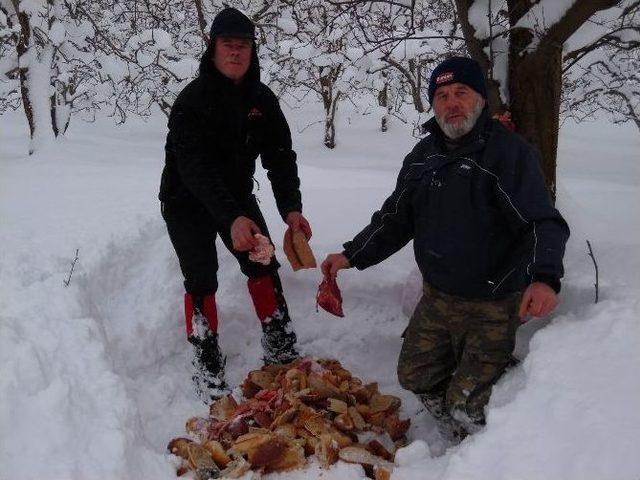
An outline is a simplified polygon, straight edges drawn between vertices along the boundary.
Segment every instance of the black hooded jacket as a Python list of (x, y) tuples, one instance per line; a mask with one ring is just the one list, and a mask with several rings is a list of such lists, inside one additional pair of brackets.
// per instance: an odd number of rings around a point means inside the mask
[(472, 130), (454, 149), (446, 145), (444, 135), (433, 118), (425, 125), (432, 134), (419, 142), (405, 159), (394, 191), (372, 218), (370, 224), (351, 241), (344, 244), (344, 252), (353, 267), (363, 269), (382, 261), (413, 240), (415, 257), (425, 281), (438, 290), (470, 299), (497, 299), (522, 290), (532, 281), (543, 281), (559, 292), (563, 268), (562, 261), (569, 232), (568, 225), (552, 204), (545, 186), (536, 150), (522, 139), (495, 120), (488, 119), (485, 110)]
[(295, 153), (292, 149), (290, 130), (274, 93), (259, 80), (259, 65), (255, 45), (249, 70), (240, 85), (236, 85), (213, 66), (211, 53), (213, 46), (212, 41), (201, 59), (199, 76), (188, 84), (178, 96), (172, 108), (168, 124), (169, 130), (165, 147), (165, 165), (162, 176), (159, 198), (162, 202), (181, 202), (187, 205), (204, 206), (210, 213), (220, 228), (228, 229), (238, 216), (246, 215), (246, 205), (251, 202), (256, 160), (259, 154), (270, 180), (279, 212), (284, 219), (289, 212), (302, 210)]

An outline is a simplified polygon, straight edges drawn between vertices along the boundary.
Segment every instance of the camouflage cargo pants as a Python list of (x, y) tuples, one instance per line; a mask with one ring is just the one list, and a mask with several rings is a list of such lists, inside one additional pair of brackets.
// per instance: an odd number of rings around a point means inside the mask
[(442, 418), (451, 415), (457, 419), (476, 424), (484, 424), (484, 408), (489, 399), (492, 387), (512, 361), (512, 353), (515, 343), (515, 335), (519, 322), (517, 312), (521, 296), (518, 292), (502, 300), (490, 301), (470, 301), (463, 298), (445, 294), (425, 285), (424, 294), (418, 304), (406, 330), (398, 364), (398, 378), (403, 387), (417, 394), (434, 416)]

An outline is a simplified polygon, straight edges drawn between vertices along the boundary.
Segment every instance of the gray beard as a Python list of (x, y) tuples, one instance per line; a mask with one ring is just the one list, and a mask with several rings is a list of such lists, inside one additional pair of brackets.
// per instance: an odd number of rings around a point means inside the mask
[(445, 135), (452, 140), (456, 140), (462, 137), (471, 131), (482, 112), (484, 105), (484, 101), (478, 100), (474, 108), (471, 112), (460, 125), (448, 123), (443, 118), (436, 115), (436, 121)]

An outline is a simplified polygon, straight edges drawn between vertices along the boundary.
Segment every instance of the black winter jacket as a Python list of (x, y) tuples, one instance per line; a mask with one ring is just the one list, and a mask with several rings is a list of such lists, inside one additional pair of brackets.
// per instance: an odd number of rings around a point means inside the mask
[(186, 86), (178, 96), (172, 108), (168, 124), (169, 129), (165, 149), (165, 165), (162, 176), (159, 198), (163, 202), (176, 201), (206, 207), (220, 228), (228, 229), (237, 217), (246, 214), (245, 208), (252, 194), (256, 160), (259, 154), (271, 184), (278, 209), (284, 219), (289, 212), (302, 210), (295, 153), (292, 149), (291, 134), (276, 97), (270, 89), (259, 80), (258, 58), (254, 50), (251, 66), (243, 82), (238, 86), (217, 71), (211, 62), (211, 45), (204, 54), (200, 66), (200, 75)]
[(450, 150), (445, 144), (444, 135), (433, 118), (426, 126), (432, 134), (420, 141), (405, 159), (394, 191), (372, 218), (371, 223), (351, 241), (344, 244), (345, 254), (353, 267), (363, 269), (382, 261), (413, 240), (415, 257), (425, 281), (442, 292), (470, 299), (497, 299), (519, 291), (533, 281), (543, 281), (559, 292), (563, 268), (562, 261), (569, 232), (568, 225), (552, 204), (544, 183), (537, 152), (518, 135), (509, 131), (497, 121), (488, 119), (485, 111), (460, 146)]

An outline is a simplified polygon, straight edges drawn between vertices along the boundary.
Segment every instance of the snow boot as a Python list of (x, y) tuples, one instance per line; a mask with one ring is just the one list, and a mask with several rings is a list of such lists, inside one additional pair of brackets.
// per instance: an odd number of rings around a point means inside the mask
[(418, 394), (418, 397), (429, 413), (433, 416), (437, 423), (438, 431), (442, 437), (449, 446), (457, 445), (463, 441), (469, 433), (466, 428), (462, 424), (452, 417), (446, 404), (445, 392), (437, 392), (439, 393)]
[(248, 279), (248, 287), (259, 319), (260, 319), (263, 332), (261, 342), (264, 352), (263, 360), (265, 365), (290, 363), (300, 357), (295, 346), (297, 338), (292, 328), (287, 306), (283, 295), (280, 280), (277, 273), (261, 277)]
[(229, 389), (224, 378), (226, 362), (226, 358), (222, 353), (219, 347), (217, 330), (218, 322), (214, 294), (198, 297), (187, 293), (185, 297), (185, 316), (188, 341), (194, 346), (194, 356), (192, 361), (194, 372), (192, 377), (196, 393), (201, 400), (207, 404), (229, 393)]

